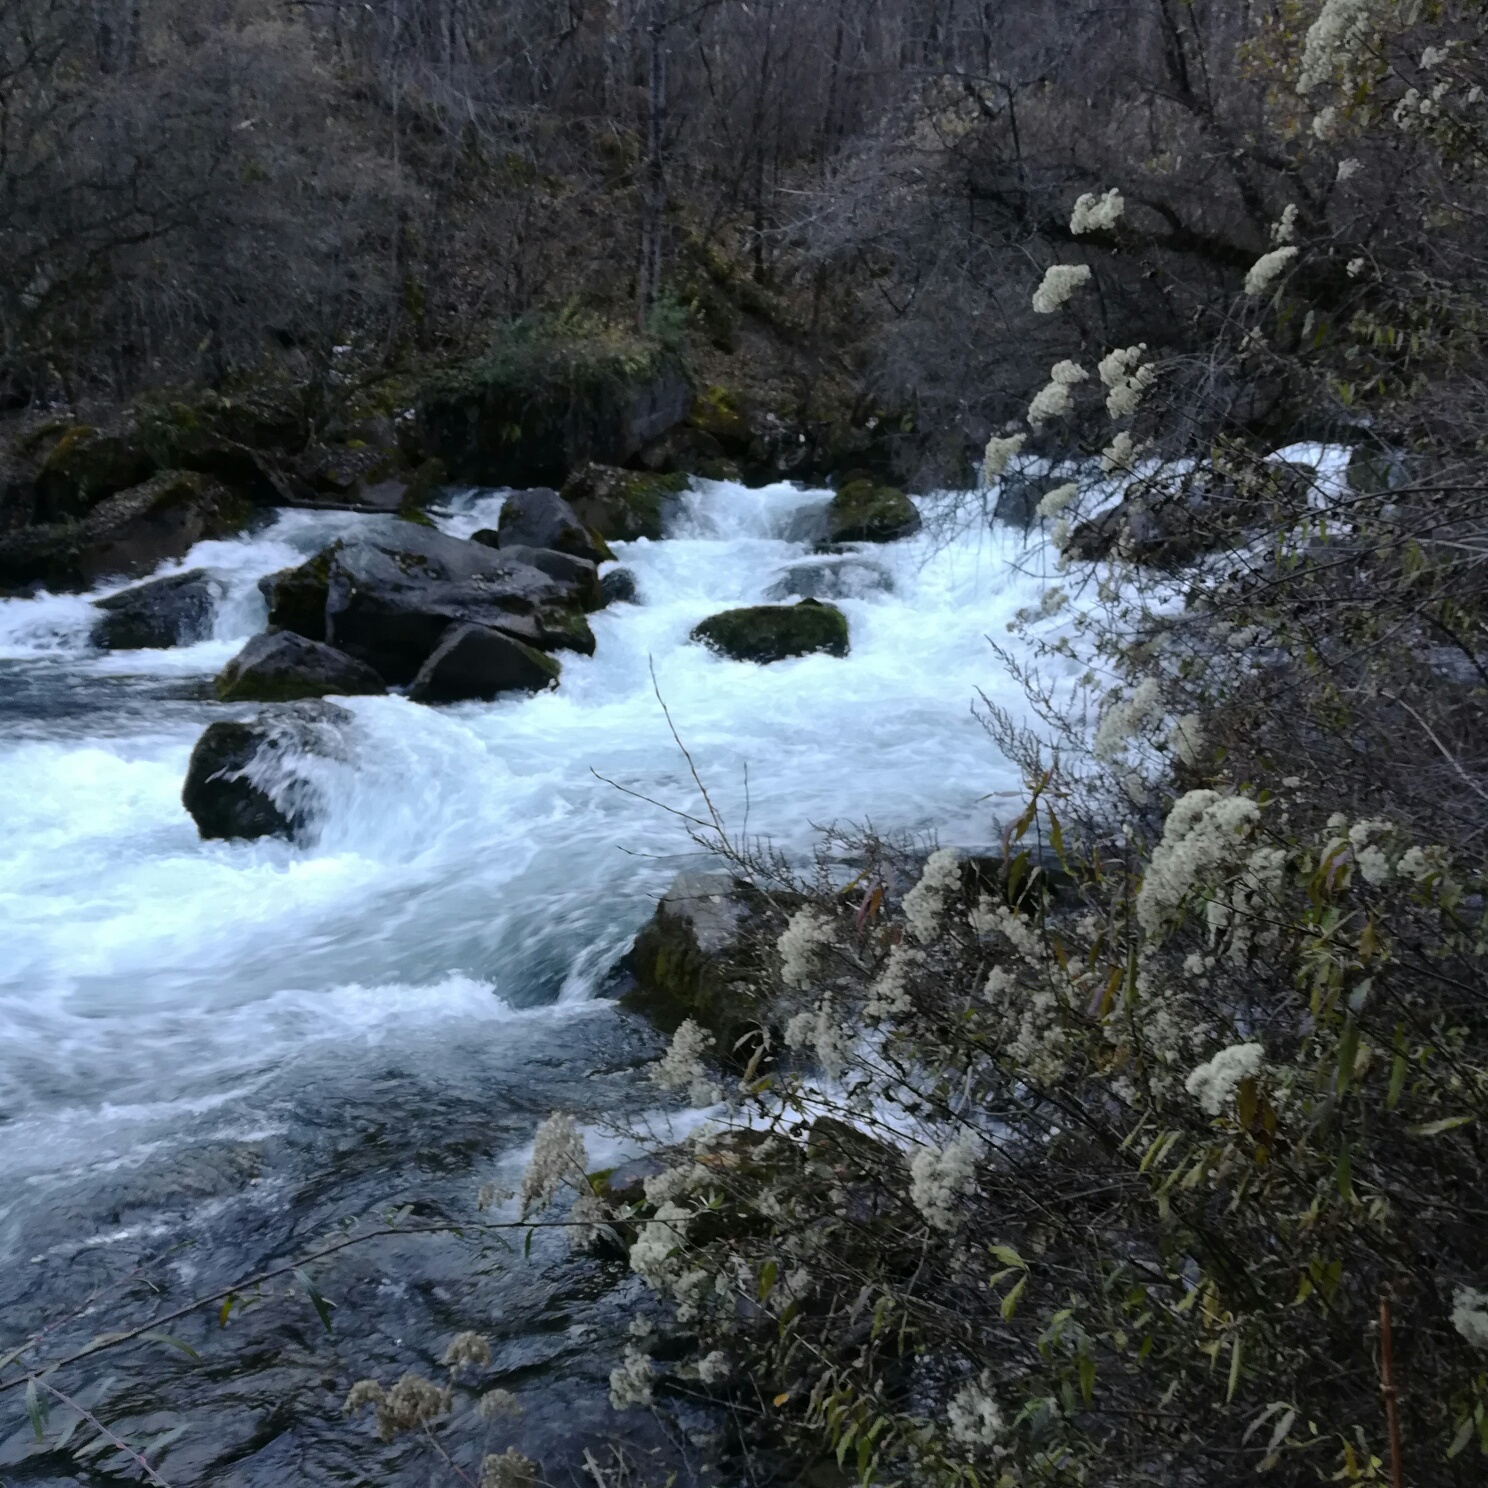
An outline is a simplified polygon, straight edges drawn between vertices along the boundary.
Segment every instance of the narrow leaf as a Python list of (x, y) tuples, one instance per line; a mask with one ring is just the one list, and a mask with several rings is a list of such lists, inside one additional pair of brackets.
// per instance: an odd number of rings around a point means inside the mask
[(297, 1268), (294, 1274), (306, 1291), (326, 1332), (330, 1333), (332, 1329), (330, 1310), (335, 1304), (328, 1302), (317, 1289), (304, 1268)]

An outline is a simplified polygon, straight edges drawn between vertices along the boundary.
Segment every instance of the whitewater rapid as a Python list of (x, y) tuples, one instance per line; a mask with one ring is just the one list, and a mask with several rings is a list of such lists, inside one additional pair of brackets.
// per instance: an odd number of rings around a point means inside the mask
[[(839, 600), (852, 625), (850, 657), (809, 656), (765, 667), (726, 661), (687, 641), (693, 624), (724, 606), (765, 600), (790, 568), (821, 563), (804, 540), (828, 493), (700, 482), (673, 519), (668, 539), (618, 545), (643, 601), (595, 614), (596, 655), (564, 657), (562, 688), (536, 697), (431, 710), (395, 696), (339, 700), (351, 716), (342, 759), (313, 761), (326, 806), (310, 844), (201, 842), (178, 797), (189, 754), (205, 723), (229, 711), (210, 701), (209, 678), (266, 620), (256, 580), (379, 518), (293, 511), (243, 540), (205, 543), (163, 572), (206, 567), (224, 590), (212, 639), (168, 652), (96, 653), (87, 644), (94, 595), (0, 601), (0, 926), (0, 1130), (0, 1230), (33, 1184), (170, 1140), (205, 1110), (229, 1119), (243, 1092), (319, 1050), (353, 1063), (388, 1041), (510, 1042), (523, 1019), (581, 1012), (673, 873), (699, 858), (672, 809), (695, 813), (702, 805), (658, 700), (659, 693), (727, 824), (805, 850), (815, 824), (851, 820), (971, 846), (995, 840), (992, 794), (1020, 785), (971, 713), (979, 688), (1012, 703), (986, 641), (1043, 591), (1044, 556), (1011, 529), (978, 530), (942, 546), (927, 536), (861, 551), (856, 594)], [(454, 497), (439, 524), (458, 536), (495, 523), (501, 492)]]

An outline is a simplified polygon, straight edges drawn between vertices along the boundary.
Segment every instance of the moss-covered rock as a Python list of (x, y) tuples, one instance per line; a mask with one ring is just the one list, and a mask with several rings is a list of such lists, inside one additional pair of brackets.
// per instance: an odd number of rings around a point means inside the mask
[(822, 651), (839, 658), (849, 654), (849, 626), (841, 610), (813, 599), (804, 599), (794, 606), (768, 605), (741, 607), (711, 616), (693, 629), (692, 638), (735, 660), (765, 663)]
[(226, 665), (215, 681), (216, 695), (223, 701), (286, 702), (329, 695), (361, 695), (385, 693), (384, 681), (371, 667), (326, 645), (287, 631), (280, 631), (255, 637)]
[(590, 462), (576, 472), (563, 486), (563, 498), (572, 508), (581, 524), (608, 541), (629, 541), (644, 537), (654, 540), (663, 537), (667, 508), (688, 485), (686, 475), (627, 470)]
[(727, 1058), (738, 1038), (757, 1025), (765, 1006), (758, 990), (762, 939), (759, 930), (770, 922), (771, 905), (761, 892), (725, 873), (680, 873), (633, 944), (628, 960), (635, 985), (621, 997), (621, 1005), (643, 1014), (668, 1036), (689, 1017), (714, 1034), (721, 1055)]
[(694, 398), (686, 421), (689, 428), (705, 434), (717, 443), (722, 454), (739, 457), (748, 453), (754, 433), (750, 420), (736, 397), (726, 388), (717, 385), (705, 388)]
[(60, 521), (80, 518), (105, 498), (145, 482), (160, 466), (142, 446), (139, 440), (124, 433), (105, 433), (85, 424), (74, 424), (63, 433), (44, 460), (36, 480), (36, 516), (43, 521)]
[(571, 470), (589, 460), (621, 463), (687, 415), (692, 400), (692, 386), (680, 357), (657, 341), (600, 325), (574, 329), (524, 321), (509, 329), (486, 356), (457, 371), (431, 380), (418, 397), (424, 448), (445, 461), (453, 479), (516, 488), (560, 484)]
[(324, 641), (326, 636), (326, 605), (328, 596), (330, 564), (339, 546), (339, 541), (298, 567), (279, 571), (261, 578), (258, 586), (268, 605), (268, 619), (271, 627), (290, 631), (314, 641)]
[(897, 488), (872, 484), (871, 480), (859, 479), (845, 484), (837, 492), (827, 509), (828, 535), (831, 542), (888, 542), (912, 535), (921, 528), (921, 518), (913, 503)]

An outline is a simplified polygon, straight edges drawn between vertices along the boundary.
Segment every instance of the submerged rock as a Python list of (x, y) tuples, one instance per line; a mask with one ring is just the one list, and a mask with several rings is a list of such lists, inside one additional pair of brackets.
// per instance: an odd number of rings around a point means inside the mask
[(563, 496), (582, 524), (608, 541), (629, 541), (644, 537), (655, 541), (663, 536), (668, 507), (687, 486), (686, 475), (635, 471), (590, 463), (571, 476), (563, 488)]
[(199, 569), (140, 584), (94, 603), (102, 613), (91, 634), (94, 644), (104, 649), (161, 649), (190, 644), (210, 637), (220, 587), (205, 570)]
[(633, 572), (625, 568), (617, 568), (604, 575), (600, 581), (601, 594), (605, 604), (619, 603), (636, 604), (640, 602), (637, 581)]
[(874, 593), (892, 591), (893, 583), (891, 575), (879, 565), (861, 558), (833, 556), (790, 567), (767, 593), (770, 599), (784, 599), (797, 596), (823, 600), (861, 597)]
[(828, 539), (833, 542), (889, 542), (915, 534), (922, 525), (918, 510), (905, 494), (894, 487), (878, 485), (867, 479), (849, 481), (839, 489), (827, 509)]
[(701, 622), (692, 632), (692, 638), (733, 659), (766, 663), (819, 651), (845, 658), (849, 649), (848, 619), (836, 607), (805, 598), (795, 606), (761, 605), (724, 611)]
[(352, 718), (346, 711), (324, 703), (300, 703), (262, 713), (249, 722), (221, 721), (209, 725), (192, 751), (181, 799), (203, 839), (253, 839), (269, 836), (298, 837), (311, 824), (316, 794), (297, 763), (309, 755), (339, 753), (338, 729)]
[(474, 539), (501, 548), (516, 547), (553, 550), (598, 564), (613, 557), (604, 539), (585, 527), (569, 502), (548, 487), (512, 493), (503, 504), (494, 536), (488, 532), (477, 533)]
[(224, 701), (283, 702), (332, 694), (351, 695), (383, 694), (386, 690), (383, 680), (370, 666), (329, 646), (286, 630), (256, 636), (226, 665), (216, 681), (217, 696)]
[(426, 660), (407, 691), (411, 701), (429, 704), (476, 700), (489, 701), (508, 691), (537, 692), (557, 684), (562, 669), (556, 660), (500, 632), (477, 624), (454, 625), (430, 657)]

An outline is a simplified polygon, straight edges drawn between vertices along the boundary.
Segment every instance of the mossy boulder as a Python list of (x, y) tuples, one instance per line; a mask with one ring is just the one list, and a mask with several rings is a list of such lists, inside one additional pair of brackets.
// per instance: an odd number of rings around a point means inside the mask
[(686, 421), (689, 428), (700, 432), (716, 442), (721, 454), (741, 457), (748, 453), (754, 433), (750, 420), (736, 397), (726, 388), (717, 385), (705, 388), (694, 398)]
[(556, 550), (596, 564), (612, 559), (613, 555), (602, 536), (586, 527), (570, 504), (549, 487), (513, 492), (503, 504), (495, 533), (476, 534), (475, 540), (488, 542), (493, 546)]
[(375, 695), (387, 691), (382, 678), (369, 666), (328, 646), (285, 630), (256, 636), (225, 667), (216, 679), (215, 690), (220, 700), (231, 702), (243, 701), (284, 702), (330, 695)]
[(268, 605), (268, 620), (271, 627), (291, 631), (311, 640), (324, 641), (326, 633), (326, 609), (331, 561), (340, 544), (336, 543), (297, 567), (276, 572), (260, 579), (258, 586)]
[(795, 605), (765, 605), (736, 608), (710, 617), (694, 628), (691, 638), (732, 659), (768, 663), (817, 651), (844, 658), (849, 651), (849, 629), (846, 617), (837, 607), (805, 598)]
[(198, 541), (235, 535), (254, 517), (253, 506), (209, 477), (194, 472), (164, 471), (140, 485), (109, 497), (95, 506), (82, 521), (53, 523), (20, 529), (0, 538), (0, 586), (18, 587), (39, 582), (55, 590), (82, 590), (108, 577), (126, 577), (145, 573), (163, 562), (181, 557)]
[(916, 507), (903, 492), (894, 487), (877, 485), (866, 478), (845, 483), (837, 492), (827, 509), (828, 539), (833, 542), (888, 542), (909, 536), (918, 531), (922, 524)]
[(498, 631), (477, 624), (453, 625), (410, 684), (408, 697), (418, 703), (451, 703), (474, 700), (489, 701), (510, 692), (536, 693), (558, 684), (562, 666), (553, 658)]
[(103, 499), (147, 481), (160, 466), (136, 438), (124, 433), (106, 433), (85, 424), (74, 424), (63, 433), (47, 455), (36, 478), (36, 516), (44, 522), (82, 518)]
[(589, 460), (619, 464), (687, 416), (692, 400), (692, 384), (678, 355), (657, 341), (600, 325), (575, 329), (524, 321), (508, 329), (485, 357), (427, 383), (418, 400), (424, 449), (444, 460), (454, 480), (517, 488), (561, 484), (570, 471)]
[(687, 487), (687, 477), (679, 473), (665, 474), (623, 469), (591, 462), (582, 467), (565, 483), (562, 495), (582, 525), (608, 541), (628, 541), (640, 538), (659, 539), (663, 536), (668, 508)]

